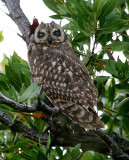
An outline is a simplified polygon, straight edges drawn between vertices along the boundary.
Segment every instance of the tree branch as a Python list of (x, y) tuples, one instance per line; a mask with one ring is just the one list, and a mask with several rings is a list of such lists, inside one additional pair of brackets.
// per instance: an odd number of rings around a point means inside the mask
[(4, 124), (10, 128), (8, 129), (12, 129), (10, 130), (21, 133), (23, 136), (29, 138), (38, 142), (39, 142), (39, 137), (42, 144), (46, 144), (48, 139), (48, 135), (45, 133), (41, 133), (28, 127), (24, 125), (19, 121), (14, 121), (13, 123), (13, 118), (10, 116), (6, 114), (2, 111), (0, 111), (0, 122)]
[(116, 160), (122, 160), (122, 157), (124, 160), (128, 159), (127, 160), (129, 159), (129, 155), (123, 152), (120, 148), (116, 142), (113, 138), (114, 137), (110, 136), (107, 134), (102, 130), (97, 130), (95, 133), (99, 136), (100, 136), (101, 139), (104, 140), (105, 144), (109, 147), (111, 156), (114, 160), (118, 159)]
[[(105, 154), (109, 154), (111, 149), (112, 150), (117, 148), (121, 150), (123, 150), (121, 152), (117, 151), (112, 153), (118, 153), (124, 155), (123, 151), (129, 152), (128, 145), (129, 147), (129, 142), (125, 141), (122, 137), (120, 137), (117, 135), (114, 137), (105, 133), (105, 132), (101, 130), (84, 132), (86, 131), (85, 130), (72, 122), (67, 117), (63, 115), (58, 113), (54, 108), (52, 108), (43, 102), (38, 102), (38, 100), (35, 104), (29, 105), (23, 105), (11, 100), (3, 95), (4, 94), (0, 93), (0, 103), (8, 105), (14, 108), (19, 111), (33, 112), (38, 110), (43, 111), (45, 112), (48, 117), (46, 120), (49, 126), (51, 134), (53, 138), (53, 142), (52, 145), (56, 144), (62, 146), (69, 146), (73, 147), (79, 143), (81, 143), (81, 147), (84, 151), (87, 150), (91, 150), (99, 152)], [(10, 116), (1, 111), (0, 112), (0, 121), (4, 124), (8, 126), (13, 131), (22, 133), (22, 135), (38, 142), (39, 140), (39, 136), (40, 134), (41, 143), (44, 143), (44, 132), (42, 136), (42, 134), (29, 128), (21, 123), (22, 122), (16, 121), (12, 122), (13, 118)], [(112, 143), (116, 145), (116, 147), (110, 148), (112, 147)], [(117, 141), (116, 139), (117, 136)], [(106, 139), (108, 138), (109, 140)]]
[[(99, 152), (105, 154), (109, 154), (112, 149), (116, 149), (116, 141), (117, 143), (117, 151), (114, 151), (113, 153), (115, 157), (122, 155), (123, 156), (128, 158), (126, 153), (123, 152), (125, 152), (129, 153), (129, 148), (128, 150), (129, 143), (122, 138), (117, 135), (113, 136), (110, 135), (101, 130), (94, 131), (90, 131), (86, 132), (81, 128), (78, 126), (74, 125), (73, 124), (72, 129), (66, 125), (59, 125), (57, 127), (57, 121), (55, 124), (54, 118), (50, 120), (49, 119), (50, 131), (53, 138), (52, 145), (53, 146), (58, 145), (66, 147), (69, 146), (73, 147), (79, 143), (81, 143), (81, 147), (83, 151), (90, 150)], [(46, 144), (47, 142), (49, 132), (40, 133), (39, 132), (28, 127), (24, 125), (19, 121), (16, 121), (16, 119), (13, 123), (13, 118), (2, 111), (0, 111), (0, 122), (1, 122), (7, 126), (12, 130), (20, 133), (25, 137), (29, 138), (38, 142), (39, 142), (39, 138), (42, 144)], [(112, 143), (114, 143), (113, 146), (112, 148)], [(117, 152), (120, 150), (122, 152)], [(59, 120), (58, 119), (58, 124), (59, 124)]]
[(28, 105), (21, 104), (14, 101), (6, 97), (0, 92), (0, 104), (4, 104), (8, 105), (13, 108), (17, 110), (17, 111), (26, 112), (32, 112), (30, 113), (37, 111), (42, 111), (46, 113), (46, 111), (48, 115), (54, 114), (57, 113), (57, 109), (56, 111), (55, 109), (50, 107), (50, 106), (45, 103), (41, 101), (39, 102), (40, 101), (36, 101), (34, 104)]

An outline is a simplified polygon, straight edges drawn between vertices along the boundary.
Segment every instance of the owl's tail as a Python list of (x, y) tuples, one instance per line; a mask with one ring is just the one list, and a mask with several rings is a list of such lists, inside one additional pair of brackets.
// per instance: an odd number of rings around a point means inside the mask
[(70, 119), (77, 124), (84, 128), (86, 129), (84, 130), (90, 130), (100, 128), (104, 128), (104, 123), (99, 119), (97, 114), (92, 108), (88, 107), (87, 108), (73, 103), (65, 102), (61, 103), (63, 102), (58, 102), (58, 105), (62, 112), (64, 114)]

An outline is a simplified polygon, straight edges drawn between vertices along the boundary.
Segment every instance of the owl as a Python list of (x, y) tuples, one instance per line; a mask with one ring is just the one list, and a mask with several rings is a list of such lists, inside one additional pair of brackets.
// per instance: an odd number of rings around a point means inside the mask
[(38, 83), (39, 86), (43, 84), (43, 90), (45, 94), (52, 104), (56, 107), (66, 116), (75, 123), (87, 130), (98, 128), (103, 128), (104, 126), (103, 122), (100, 121), (96, 112), (94, 108), (97, 104), (97, 91), (95, 87), (90, 78), (88, 71), (84, 65), (76, 55), (73, 50), (69, 40), (67, 36), (63, 30), (59, 25), (52, 21), (51, 23), (41, 23), (36, 29), (32, 37), (32, 39), (28, 47), (28, 59), (31, 72), (33, 80)]

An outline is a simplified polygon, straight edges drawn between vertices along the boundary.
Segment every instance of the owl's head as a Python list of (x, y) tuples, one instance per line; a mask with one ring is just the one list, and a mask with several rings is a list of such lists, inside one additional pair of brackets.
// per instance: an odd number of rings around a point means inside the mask
[(46, 23), (46, 24), (42, 22), (36, 29), (34, 35), (34, 40), (36, 43), (49, 44), (55, 44), (59, 43), (64, 42), (65, 38), (65, 34), (62, 28), (57, 24), (53, 21), (50, 23)]

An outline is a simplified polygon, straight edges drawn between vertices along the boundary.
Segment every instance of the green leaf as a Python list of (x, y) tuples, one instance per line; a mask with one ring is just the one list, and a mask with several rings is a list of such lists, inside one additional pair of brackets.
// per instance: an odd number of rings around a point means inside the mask
[(92, 152), (88, 151), (86, 152), (85, 152), (83, 156), (79, 159), (81, 160), (94, 160), (94, 157)]
[(105, 66), (105, 71), (106, 71), (111, 74), (116, 76), (117, 78), (118, 76), (118, 71), (117, 71), (113, 60), (109, 60), (108, 65)]
[(35, 160), (37, 159), (34, 159), (34, 157), (32, 157), (32, 154), (31, 156), (29, 152), (28, 154), (26, 153), (20, 155), (27, 160), (33, 160), (31, 159)]
[(122, 42), (118, 41), (120, 42), (116, 42), (107, 46), (106, 45), (106, 49), (110, 50), (111, 51), (129, 51), (129, 42)]
[(61, 158), (63, 156), (63, 152), (59, 146), (56, 146), (56, 152), (57, 152), (59, 157)]
[(122, 126), (124, 130), (125, 130), (128, 135), (129, 135), (129, 117), (122, 116)]
[(19, 56), (18, 55), (14, 50), (13, 56), (11, 56), (10, 61), (12, 61), (12, 64), (19, 63), (24, 63), (25, 61)]
[(92, 58), (92, 54), (90, 54), (92, 53), (88, 54), (84, 57), (82, 62), (85, 64), (87, 64), (90, 58), (91, 56)]
[(44, 4), (51, 10), (56, 13), (58, 12), (58, 9), (55, 2), (53, 1), (55, 0), (43, 0)]
[(129, 97), (127, 98), (126, 98), (119, 103), (115, 108), (118, 108), (118, 110), (116, 114), (116, 116), (122, 116), (128, 113), (129, 111)]
[(111, 13), (114, 9), (116, 6), (116, 0), (109, 0), (109, 2), (108, 0), (106, 4), (105, 4), (101, 13), (102, 16), (105, 17)]
[(78, 35), (77, 33), (73, 40), (73, 42), (78, 42), (76, 43), (80, 42), (87, 41), (87, 38), (90, 39), (87, 37), (82, 33), (78, 33)]
[(19, 102), (23, 102), (28, 99), (31, 94), (33, 94), (33, 93), (37, 88), (38, 87), (36, 83), (34, 83), (30, 85), (22, 95), (19, 99)]
[(35, 125), (33, 120), (32, 120), (30, 116), (24, 115), (24, 119), (29, 126), (33, 129), (36, 130), (37, 129)]
[(111, 77), (107, 76), (97, 76), (94, 80), (101, 83), (104, 81), (106, 81)]
[(69, 12), (69, 10), (67, 9), (68, 8), (63, 5), (59, 5), (61, 4), (57, 5), (58, 9), (59, 9), (59, 13), (64, 14), (70, 13)]
[(94, 155), (94, 160), (109, 160), (108, 156), (106, 155), (101, 154), (97, 152), (95, 152)]
[(51, 148), (51, 137), (49, 133), (48, 141), (47, 141), (46, 154), (48, 154), (50, 152)]
[(7, 130), (8, 128), (6, 125), (2, 124), (0, 126), (0, 130)]
[(0, 81), (7, 83), (9, 82), (7, 76), (5, 74), (1, 73), (0, 74)]
[(102, 30), (101, 32), (102, 34), (106, 34), (114, 32), (122, 33), (120, 32), (124, 31), (128, 29), (128, 20), (122, 19), (119, 18), (121, 17), (115, 16), (114, 17), (110, 17), (112, 18), (106, 20), (104, 24), (101, 26), (101, 30)]
[(0, 41), (1, 43), (4, 39), (3, 34), (2, 36), (3, 32), (4, 31), (0, 31)]
[[(32, 99), (32, 98), (36, 97), (37, 94), (40, 88), (38, 85), (37, 88), (32, 92), (28, 98), (28, 99)], [(43, 91), (42, 96), (43, 94), (43, 99), (41, 100), (44, 100), (44, 97), (45, 95)], [(40, 97), (42, 98), (41, 95)]]
[(14, 63), (14, 66), (18, 69), (24, 74), (28, 76), (30, 79), (31, 75), (29, 66), (24, 65), (26, 64)]
[(41, 152), (43, 151), (39, 150), (37, 156), (37, 160), (48, 160), (46, 155)]
[(59, 14), (50, 16), (50, 18), (57, 19), (64, 19), (62, 17), (65, 15), (57, 15)]
[(93, 9), (95, 12), (98, 18), (99, 16), (100, 15), (104, 5), (104, 0), (96, 0), (93, 5)]
[(10, 66), (5, 66), (5, 69), (6, 75), (8, 78), (11, 84), (19, 91), (21, 87), (22, 83), (21, 82), (21, 78), (19, 74)]
[(79, 150), (81, 146), (81, 144), (77, 144), (72, 150), (72, 154), (71, 152), (72, 156), (73, 160), (74, 159), (78, 157), (80, 154), (80, 150)]
[(105, 125), (106, 124), (110, 121), (110, 116), (104, 113), (100, 116), (102, 117), (101, 119), (102, 123), (103, 121)]
[(46, 124), (46, 122), (41, 119), (34, 118), (36, 119), (34, 119), (35, 121), (35, 125), (37, 129), (39, 132), (43, 132), (44, 128)]
[(17, 159), (22, 160), (28, 160), (23, 158), (22, 157), (20, 154), (15, 154), (9, 153), (11, 154), (6, 154), (6, 158), (9, 160), (19, 160)]
[(114, 84), (113, 86), (109, 86), (108, 94), (109, 92), (108, 100), (111, 104), (112, 107), (112, 105), (114, 100), (115, 94), (115, 89)]
[(121, 92), (126, 93), (124, 94), (129, 94), (129, 84), (125, 83), (119, 83), (121, 84), (117, 84), (115, 85), (116, 89), (117, 89)]

